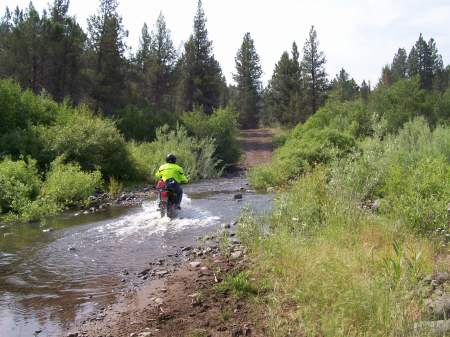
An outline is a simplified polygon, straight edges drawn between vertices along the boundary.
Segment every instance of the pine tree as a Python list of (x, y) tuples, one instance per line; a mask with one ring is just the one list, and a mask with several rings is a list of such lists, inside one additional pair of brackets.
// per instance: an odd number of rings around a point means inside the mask
[(100, 7), (98, 13), (90, 17), (88, 21), (89, 43), (90, 52), (92, 56), (91, 65), (94, 75), (92, 79), (92, 96), (95, 101), (95, 106), (96, 110), (102, 110), (105, 114), (110, 115), (117, 109), (121, 107), (123, 102), (124, 85), (125, 79), (124, 71), (125, 65), (124, 54), (126, 47), (124, 40), (127, 34), (124, 29), (122, 23), (122, 19), (117, 12), (118, 3), (117, 0), (100, 0)]
[(265, 108), (268, 114), (272, 116), (277, 121), (283, 124), (295, 125), (300, 121), (304, 121), (304, 117), (302, 114), (302, 87), (301, 68), (299, 62), (299, 53), (295, 41), (292, 47), (291, 58), (287, 52), (284, 52), (276, 65), (271, 79), (265, 94)]
[(171, 109), (173, 92), (173, 74), (176, 58), (176, 52), (170, 35), (170, 31), (167, 28), (164, 16), (160, 13), (151, 36), (151, 46), (150, 51), (151, 63), (149, 72), (150, 82), (151, 102), (159, 109), (164, 109), (162, 105), (165, 105), (167, 110)]
[(13, 27), (12, 20), (12, 14), (7, 6), (5, 12), (5, 13), (0, 22), (0, 77), (4, 78), (11, 77), (11, 65), (8, 63), (11, 61), (10, 54), (11, 54), (10, 41), (12, 37), (12, 31)]
[(382, 70), (382, 74), (378, 84), (378, 86), (384, 86), (388, 87), (392, 85), (394, 82), (391, 68), (389, 65), (385, 65)]
[(139, 42), (139, 47), (136, 56), (136, 61), (140, 72), (145, 73), (147, 72), (150, 60), (151, 48), (151, 37), (146, 23), (145, 22), (141, 31), (141, 36)]
[(251, 37), (250, 33), (245, 33), (242, 44), (238, 51), (235, 59), (236, 67), (236, 72), (233, 76), (233, 78), (237, 84), (237, 102), (236, 109), (239, 114), (240, 126), (246, 129), (255, 127), (258, 125), (260, 114), (260, 105), (262, 86), (261, 82), (262, 70), (260, 64), (260, 60), (255, 47), (253, 39)]
[(342, 68), (339, 74), (336, 75), (331, 84), (332, 91), (331, 96), (341, 101), (345, 101), (352, 100), (356, 98), (359, 92), (359, 88), (354, 79), (349, 77), (351, 76)]
[(44, 85), (46, 89), (53, 97), (56, 101), (61, 101), (68, 95), (74, 102), (78, 102), (81, 98), (81, 75), (82, 57), (84, 53), (84, 45), (86, 37), (83, 31), (74, 18), (68, 16), (69, 0), (55, 0), (53, 5), (50, 9), (50, 16), (45, 20), (44, 25), (45, 32), (44, 41), (44, 45), (46, 46), (47, 56), (45, 60), (45, 74)]
[(406, 78), (407, 74), (407, 70), (408, 66), (407, 61), (407, 54), (405, 49), (401, 48), (399, 48), (393, 59), (393, 61), (391, 67), (393, 81), (397, 81), (397, 80)]
[(360, 97), (361, 97), (363, 101), (367, 103), (369, 99), (370, 94), (371, 92), (370, 83), (370, 81), (368, 85), (364, 79), (362, 83), (361, 82), (360, 93)]
[(324, 67), (326, 60), (323, 52), (319, 50), (319, 43), (317, 37), (317, 33), (313, 25), (304, 46), (304, 53), (302, 63), (303, 79), (304, 79), (306, 95), (306, 102), (309, 109), (308, 113), (313, 115), (324, 101), (327, 89), (327, 76)]
[(206, 17), (202, 7), (202, 2), (199, 0), (196, 14), (194, 18), (194, 31), (184, 46), (184, 52), (177, 66), (181, 74), (178, 98), (178, 109), (184, 111), (191, 111), (197, 106), (202, 107), (205, 113), (210, 114), (213, 110), (219, 106), (222, 94), (221, 92), (224, 87), (222, 72), (219, 64), (214, 57), (212, 49), (212, 43), (208, 38), (208, 33), (206, 27)]

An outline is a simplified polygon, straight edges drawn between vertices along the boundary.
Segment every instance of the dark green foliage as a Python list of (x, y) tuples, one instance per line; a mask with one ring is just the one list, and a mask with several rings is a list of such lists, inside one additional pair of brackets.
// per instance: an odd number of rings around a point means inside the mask
[(346, 101), (356, 99), (359, 93), (359, 88), (354, 79), (350, 77), (348, 73), (343, 69), (341, 69), (340, 73), (336, 75), (336, 77), (331, 83), (331, 88), (330, 97), (342, 101)]
[(50, 11), (50, 16), (44, 22), (45, 38), (43, 42), (46, 52), (44, 63), (45, 73), (43, 79), (43, 86), (51, 95), (56, 101), (61, 102), (68, 96), (74, 102), (79, 102), (82, 96), (83, 89), (82, 88), (83, 79), (81, 74), (85, 40), (86, 38), (85, 34), (80, 26), (73, 17), (69, 17), (67, 13), (69, 5), (69, 0), (55, 0), (53, 6)]
[(265, 106), (266, 114), (270, 116), (270, 122), (279, 121), (281, 124), (293, 126), (299, 122), (303, 122), (307, 119), (304, 113), (301, 68), (299, 62), (299, 55), (296, 43), (293, 43), (291, 58), (287, 52), (283, 53), (280, 60), (275, 66), (274, 72), (265, 93)]
[(124, 29), (122, 23), (122, 19), (117, 12), (118, 5), (117, 0), (100, 0), (100, 7), (98, 13), (90, 17), (88, 21), (89, 41), (88, 57), (89, 63), (89, 70), (92, 94), (94, 100), (95, 110), (101, 110), (107, 115), (111, 115), (115, 109), (119, 108), (123, 105), (124, 84), (125, 76), (124, 72), (125, 68), (125, 63), (124, 54), (126, 46), (125, 47), (124, 39), (127, 34)]
[(220, 165), (222, 166), (236, 163), (240, 157), (240, 147), (237, 140), (238, 132), (237, 123), (238, 125), (238, 116), (231, 109), (227, 108), (228, 109), (218, 109), (210, 116), (209, 116), (198, 110), (193, 112), (184, 114), (182, 117), (182, 121), (189, 133), (201, 139), (209, 137), (213, 139), (216, 146), (215, 157), (220, 161)]
[(365, 80), (363, 80), (362, 84), (361, 82), (360, 92), (360, 96), (363, 101), (366, 102), (369, 100), (369, 96), (371, 92), (371, 88), (370, 85), (367, 84)]
[(319, 43), (317, 37), (317, 33), (313, 25), (310, 30), (309, 35), (305, 43), (303, 51), (304, 53), (302, 63), (302, 70), (305, 86), (306, 102), (308, 109), (308, 114), (313, 115), (324, 101), (326, 93), (328, 87), (328, 83), (324, 66), (325, 66), (326, 60), (323, 52), (319, 50)]
[(391, 68), (389, 65), (385, 65), (382, 69), (382, 74), (378, 84), (379, 87), (383, 86), (386, 87), (391, 86), (393, 83), (394, 82)]
[(395, 81), (406, 78), (408, 69), (407, 58), (407, 54), (405, 49), (401, 48), (399, 48), (393, 59), (391, 67), (392, 77), (394, 81)]
[(134, 105), (128, 105), (117, 113), (118, 119), (117, 125), (119, 129), (128, 140), (145, 141), (154, 141), (156, 128), (165, 124), (175, 127), (179, 116), (179, 114), (161, 111), (157, 112), (156, 108), (152, 108), (151, 106), (145, 106), (141, 107)]
[(174, 72), (176, 57), (176, 52), (173, 46), (169, 30), (167, 29), (164, 16), (160, 14), (155, 25), (154, 29), (150, 35), (146, 24), (144, 24), (140, 41), (140, 46), (135, 59), (137, 74), (136, 84), (139, 89), (139, 97), (138, 101), (140, 106), (149, 107), (154, 110), (164, 112), (175, 109), (175, 81)]
[(422, 34), (420, 34), (419, 38), (411, 50), (408, 59), (408, 73), (409, 77), (420, 76), (421, 89), (431, 90), (433, 86), (433, 79), (443, 68), (442, 58), (438, 53), (434, 39), (430, 39), (428, 43), (423, 38)]
[(259, 121), (261, 93), (262, 87), (261, 80), (262, 70), (260, 64), (260, 60), (255, 47), (254, 42), (249, 33), (245, 33), (242, 44), (238, 51), (235, 59), (236, 67), (236, 72), (233, 76), (233, 78), (237, 84), (237, 95), (235, 103), (235, 108), (239, 115), (239, 124), (245, 129), (257, 127)]
[(194, 32), (184, 46), (184, 52), (178, 63), (177, 69), (180, 73), (178, 93), (178, 110), (183, 111), (192, 111), (197, 106), (201, 107), (205, 113), (210, 114), (220, 105), (224, 79), (222, 73), (220, 66), (213, 54), (212, 47), (212, 43), (208, 38), (208, 33), (206, 27), (206, 19), (201, 0), (199, 0), (196, 15), (194, 19)]
[(23, 88), (31, 88), (36, 94), (44, 88), (56, 101), (61, 101), (68, 95), (73, 101), (78, 102), (81, 96), (81, 65), (84, 49), (85, 35), (81, 28), (76, 22), (74, 18), (67, 15), (68, 5), (67, 0), (55, 0), (50, 10), (50, 16), (45, 13), (41, 17), (31, 4), (25, 12), (16, 8), (13, 15), (7, 10), (0, 26), (0, 76), (14, 78)]

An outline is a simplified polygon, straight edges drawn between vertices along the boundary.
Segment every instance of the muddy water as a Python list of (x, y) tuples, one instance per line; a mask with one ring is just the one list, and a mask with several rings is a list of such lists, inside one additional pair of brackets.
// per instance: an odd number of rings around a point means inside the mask
[[(239, 214), (243, 206), (248, 206), (256, 211), (265, 212), (271, 208), (271, 195), (244, 192), (242, 202), (234, 201), (234, 194), (247, 186), (242, 178), (207, 181), (187, 186), (180, 214), (172, 221), (160, 218), (154, 201), (149, 200), (140, 207), (126, 208), (112, 208), (106, 212), (75, 217), (72, 213), (39, 224), (25, 225), (0, 229), (0, 337), (50, 336), (64, 336), (66, 330), (74, 321), (84, 317), (97, 308), (114, 302), (118, 292), (129, 286), (123, 279), (123, 269), (127, 270), (130, 276), (148, 267), (148, 263), (178, 251), (181, 247), (195, 244), (199, 236), (215, 231), (223, 224), (233, 221)], [(47, 228), (55, 229), (48, 233)]]

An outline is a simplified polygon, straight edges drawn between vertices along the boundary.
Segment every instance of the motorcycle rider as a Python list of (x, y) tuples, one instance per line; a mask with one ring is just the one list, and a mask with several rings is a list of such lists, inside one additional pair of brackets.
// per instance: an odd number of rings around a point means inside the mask
[(156, 179), (158, 180), (162, 179), (166, 184), (166, 187), (176, 193), (175, 207), (178, 209), (181, 209), (180, 205), (182, 200), (183, 192), (181, 185), (188, 183), (188, 180), (184, 173), (183, 168), (176, 164), (177, 159), (174, 154), (171, 153), (166, 156), (166, 164), (161, 165), (155, 175)]

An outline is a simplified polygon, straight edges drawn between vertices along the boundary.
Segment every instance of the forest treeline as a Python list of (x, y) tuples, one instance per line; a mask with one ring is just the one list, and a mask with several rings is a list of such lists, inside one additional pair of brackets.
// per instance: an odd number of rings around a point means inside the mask
[[(139, 47), (133, 52), (126, 44), (127, 31), (117, 10), (118, 0), (102, 0), (96, 13), (89, 18), (86, 32), (76, 19), (68, 14), (69, 0), (56, 0), (48, 9), (38, 14), (32, 3), (25, 9), (6, 10), (0, 24), (0, 78), (13, 78), (24, 88), (30, 88), (36, 95), (44, 92), (58, 102), (66, 100), (72, 104), (87, 104), (93, 111), (118, 120), (118, 126), (127, 139), (142, 140), (154, 140), (156, 127), (166, 124), (174, 126), (184, 112), (199, 109), (210, 115), (215, 109), (227, 106), (238, 112), (240, 126), (244, 128), (276, 124), (292, 126), (305, 121), (331, 96), (344, 100), (360, 96), (366, 98), (372, 89), (371, 84), (364, 81), (359, 85), (343, 68), (331, 81), (326, 72), (326, 56), (320, 48), (316, 29), (312, 26), (301, 51), (294, 40), (290, 52), (283, 52), (266, 87), (261, 82), (262, 71), (255, 43), (250, 34), (246, 33), (235, 58), (236, 68), (233, 77), (235, 84), (227, 84), (220, 65), (214, 55), (212, 42), (208, 36), (206, 16), (200, 0), (197, 5), (192, 34), (188, 37), (181, 51), (177, 53), (162, 12), (151, 29), (145, 22), (141, 33)], [(427, 41), (421, 36), (408, 53), (403, 47), (399, 49), (391, 64), (384, 66), (379, 85), (388, 86), (401, 79), (419, 76), (422, 89), (443, 92), (448, 88), (450, 67), (445, 67), (433, 38)]]

